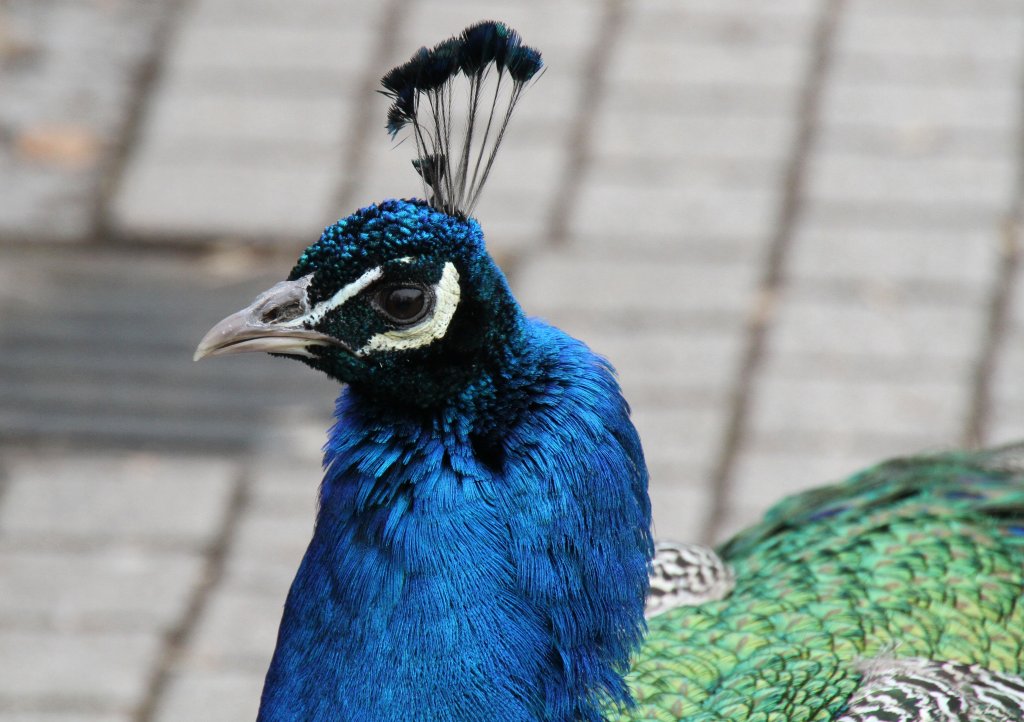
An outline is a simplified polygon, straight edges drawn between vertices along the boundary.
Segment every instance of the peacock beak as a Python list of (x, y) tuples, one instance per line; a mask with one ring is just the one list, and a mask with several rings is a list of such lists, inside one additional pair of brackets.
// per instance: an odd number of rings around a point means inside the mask
[(251, 305), (221, 320), (204, 335), (194, 354), (194, 361), (207, 357), (253, 352), (264, 352), (309, 357), (313, 356), (309, 349), (313, 346), (334, 346), (349, 350), (346, 345), (334, 337), (309, 329), (303, 325), (309, 311), (306, 290), (310, 280), (309, 276), (297, 280), (281, 282), (259, 295)]

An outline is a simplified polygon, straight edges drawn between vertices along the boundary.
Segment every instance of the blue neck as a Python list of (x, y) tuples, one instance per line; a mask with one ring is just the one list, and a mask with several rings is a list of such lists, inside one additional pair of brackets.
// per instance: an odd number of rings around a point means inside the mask
[[(342, 393), (326, 454), (327, 467), (315, 533), (291, 590), (263, 696), (259, 722), (350, 720), (599, 720), (604, 705), (630, 701), (622, 678), (643, 631), (643, 607), (651, 545), (645, 469), (640, 446), (610, 368), (581, 344), (542, 324), (531, 323), (503, 381), (491, 378), (467, 397), (432, 415), (402, 420), (352, 390)], [(496, 415), (487, 399), (500, 399), (504, 413)]]

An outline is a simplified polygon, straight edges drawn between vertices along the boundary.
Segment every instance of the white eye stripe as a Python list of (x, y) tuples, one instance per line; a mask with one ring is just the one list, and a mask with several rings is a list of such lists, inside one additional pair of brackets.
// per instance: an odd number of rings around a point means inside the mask
[(447, 262), (444, 267), (441, 278), (433, 288), (435, 300), (435, 305), (432, 313), (420, 323), (412, 327), (387, 331), (374, 336), (355, 354), (360, 356), (373, 351), (390, 350), (406, 350), (425, 346), (444, 336), (457, 308), (460, 298), (459, 274), (453, 263)]
[(285, 326), (304, 326), (312, 328), (328, 313), (339, 307), (358, 294), (383, 275), (383, 267), (376, 267), (367, 271), (358, 278), (337, 291), (332, 297), (321, 302), (304, 315), (293, 319), (280, 325)]

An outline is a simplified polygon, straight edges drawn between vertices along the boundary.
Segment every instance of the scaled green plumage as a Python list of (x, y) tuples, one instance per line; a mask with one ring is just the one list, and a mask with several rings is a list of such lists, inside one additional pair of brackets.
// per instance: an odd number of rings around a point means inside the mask
[(799, 722), (837, 718), (861, 680), (857, 665), (872, 657), (924, 658), (977, 664), (997, 672), (1024, 672), (1024, 472), (1007, 461), (1009, 452), (983, 452), (894, 461), (872, 468), (841, 484), (787, 499), (769, 512), (764, 522), (731, 540), (720, 551), (736, 570), (737, 586), (729, 598), (697, 607), (680, 608), (650, 621), (650, 632), (628, 678), (639, 705), (619, 719), (644, 720)]

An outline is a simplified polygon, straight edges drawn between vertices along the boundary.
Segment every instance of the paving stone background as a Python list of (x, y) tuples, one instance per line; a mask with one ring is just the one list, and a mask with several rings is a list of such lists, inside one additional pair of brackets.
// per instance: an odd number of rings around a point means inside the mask
[(0, 3), (0, 569), (0, 722), (253, 720), (285, 593), (312, 528), (321, 445), (336, 388), (298, 365), (271, 359), (225, 359), (191, 366), (191, 350), (205, 328), (281, 276), (325, 224), (374, 199), (418, 193), (407, 150), (388, 141), (376, 79), (415, 50), (484, 17), (505, 19), (544, 52), (549, 69), (525, 97), (477, 214), (524, 307), (583, 338), (617, 365), (648, 455), (659, 536), (714, 541), (749, 523), (782, 495), (833, 479), (889, 454), (1024, 439), (1024, 263), (1021, 257), (1024, 5), (1017, 0), (575, 0), (513, 2), (454, 0), (132, 0), (6, 0)]

